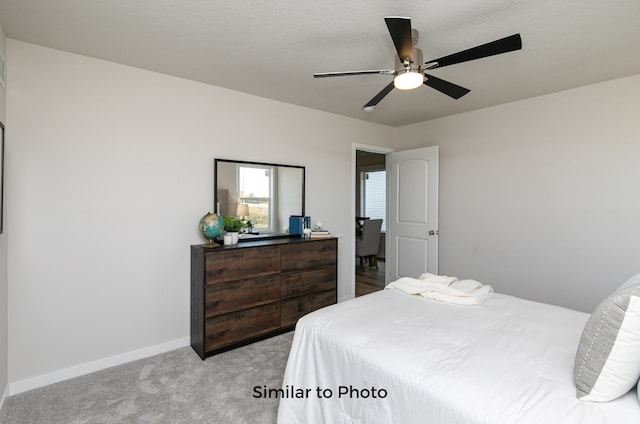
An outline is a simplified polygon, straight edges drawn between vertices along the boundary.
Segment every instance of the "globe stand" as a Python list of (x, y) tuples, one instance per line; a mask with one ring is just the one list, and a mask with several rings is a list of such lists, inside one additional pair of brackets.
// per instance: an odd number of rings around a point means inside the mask
[(206, 246), (209, 247), (217, 247), (221, 246), (221, 245), (217, 243), (213, 240), (209, 240)]

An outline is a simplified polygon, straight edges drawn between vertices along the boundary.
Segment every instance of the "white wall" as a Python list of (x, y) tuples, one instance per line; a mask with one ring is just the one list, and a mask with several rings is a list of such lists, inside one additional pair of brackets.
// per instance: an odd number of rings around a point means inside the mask
[[(7, 254), (7, 218), (5, 212), (4, 217), (4, 229), (3, 234), (0, 234), (0, 407), (2, 406), (8, 387), (8, 312)], [(0, 85), (0, 120), (6, 127), (5, 88)], [(0, 25), (0, 48), (6, 61), (6, 41), (4, 33)]]
[(399, 130), (398, 141), (409, 140), (401, 149), (432, 145), (440, 145), (440, 273), (474, 279), (493, 285), (497, 291), (590, 312), (600, 300), (630, 276), (640, 271), (640, 194), (640, 118), (640, 74), (611, 81), (404, 127)]
[(17, 391), (45, 382), (37, 377), (48, 374), (52, 379), (73, 374), (59, 371), (151, 346), (189, 342), (189, 245), (205, 242), (198, 232), (199, 218), (213, 207), (213, 161), (215, 157), (306, 165), (307, 213), (336, 233), (344, 233), (339, 255), (339, 298), (353, 296), (351, 245), (353, 241), (353, 221), (350, 209), (351, 143), (383, 145), (391, 140), (392, 128), (294, 106), (215, 87), (11, 40), (7, 42), (10, 85), (6, 99), (11, 128), (7, 149), (9, 155), (7, 205), (11, 223), (9, 245), (9, 382), (16, 383)]

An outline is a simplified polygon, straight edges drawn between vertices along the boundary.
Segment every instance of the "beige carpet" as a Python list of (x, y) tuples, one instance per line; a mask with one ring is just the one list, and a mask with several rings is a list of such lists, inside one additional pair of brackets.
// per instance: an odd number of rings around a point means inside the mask
[(255, 386), (280, 387), (293, 336), (291, 332), (201, 360), (190, 347), (133, 362), (9, 397), (0, 412), (0, 423), (7, 424), (74, 423), (215, 423), (219, 424), (234, 423), (276, 423), (278, 399), (257, 399), (253, 397)]

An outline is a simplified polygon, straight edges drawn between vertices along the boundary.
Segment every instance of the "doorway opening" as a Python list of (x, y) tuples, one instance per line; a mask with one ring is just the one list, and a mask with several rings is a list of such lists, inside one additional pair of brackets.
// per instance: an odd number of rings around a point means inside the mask
[(383, 289), (385, 285), (386, 220), (387, 216), (387, 186), (386, 153), (383, 153), (357, 149), (355, 153), (355, 207), (354, 228), (356, 240), (355, 282), (355, 296), (357, 297)]
[[(382, 259), (378, 262), (379, 282), (374, 291), (382, 289), (386, 283), (405, 277), (417, 278), (426, 272), (438, 275), (438, 196), (439, 150), (438, 146), (431, 146), (397, 152), (387, 148), (353, 144), (352, 157), (352, 218), (356, 218), (354, 231), (358, 231), (359, 223), (371, 221), (370, 217), (358, 215), (363, 211), (361, 175), (362, 171), (373, 172), (365, 158), (372, 153), (377, 154), (380, 161), (384, 158), (386, 177), (386, 231), (381, 235), (383, 251), (377, 250), (375, 258)], [(356, 288), (356, 268), (362, 265), (356, 259), (357, 238), (352, 245), (353, 291), (349, 294), (360, 295), (365, 294)], [(362, 266), (360, 270), (368, 272), (369, 268)], [(384, 270), (379, 269), (382, 263)]]

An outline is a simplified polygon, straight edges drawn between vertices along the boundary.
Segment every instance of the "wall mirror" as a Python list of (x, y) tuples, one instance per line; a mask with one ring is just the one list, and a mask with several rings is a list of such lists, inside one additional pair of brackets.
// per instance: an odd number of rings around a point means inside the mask
[(222, 216), (236, 216), (252, 222), (253, 234), (243, 236), (249, 238), (287, 235), (290, 215), (305, 215), (305, 166), (300, 166), (255, 162), (221, 159), (214, 159), (215, 190), (214, 197), (216, 212)]

